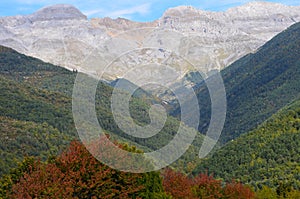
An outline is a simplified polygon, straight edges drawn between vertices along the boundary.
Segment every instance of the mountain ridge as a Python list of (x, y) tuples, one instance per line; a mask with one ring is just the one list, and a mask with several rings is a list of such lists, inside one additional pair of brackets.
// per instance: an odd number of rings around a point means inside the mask
[[(240, 59), (221, 71), (221, 75), (223, 79), (226, 92), (227, 106), (226, 119), (221, 137), (222, 142), (225, 143), (240, 136), (241, 134), (246, 133), (252, 130), (269, 117), (288, 103), (296, 99), (300, 96), (299, 84), (300, 80), (299, 59), (300, 47), (297, 41), (300, 36), (300, 22), (290, 27), (286, 30), (276, 36), (264, 45), (255, 53), (247, 55)], [(194, 87), (198, 100), (201, 111), (200, 112), (201, 118), (199, 128), (200, 132), (205, 133), (210, 122), (211, 112), (210, 108), (211, 104), (210, 100), (209, 91), (204, 83), (200, 83)], [(180, 115), (180, 110), (178, 107), (173, 113), (173, 115)], [(188, 117), (192, 118), (194, 114), (200, 114), (192, 111)], [(187, 100), (185, 105), (190, 104)]]
[(85, 20), (88, 18), (83, 14), (78, 9), (71, 5), (67, 4), (57, 4), (52, 6), (47, 6), (38, 10), (29, 16), (29, 17), (32, 22), (37, 21), (57, 20), (80, 19)]
[[(168, 9), (158, 20), (142, 23), (120, 18), (115, 19), (105, 18), (96, 18), (88, 19), (76, 8), (70, 5), (56, 5), (44, 8), (30, 15), (0, 18), (0, 44), (14, 49), (24, 54), (38, 58), (44, 61), (70, 69), (76, 69), (81, 72), (98, 75), (103, 71), (107, 74), (103, 79), (112, 80), (123, 77), (122, 70), (104, 71), (107, 66), (121, 55), (133, 49), (152, 48), (164, 49), (174, 53), (190, 61), (192, 65), (184, 64), (182, 71), (177, 71), (181, 77), (190, 70), (199, 70), (205, 73), (215, 69), (220, 70), (248, 53), (254, 52), (267, 41), (277, 34), (296, 22), (300, 21), (300, 6), (285, 6), (280, 4), (266, 3), (251, 3), (221, 12), (212, 12), (200, 10), (187, 6)], [(172, 67), (176, 68), (177, 64), (181, 64), (177, 57), (168, 57), (174, 60)], [(132, 55), (148, 57), (150, 55), (137, 53)], [(156, 64), (166, 64), (162, 61), (157, 61)], [(171, 55), (162, 53), (162, 57)], [(154, 57), (154, 60), (159, 60), (159, 57)], [(119, 68), (124, 69), (123, 65)]]

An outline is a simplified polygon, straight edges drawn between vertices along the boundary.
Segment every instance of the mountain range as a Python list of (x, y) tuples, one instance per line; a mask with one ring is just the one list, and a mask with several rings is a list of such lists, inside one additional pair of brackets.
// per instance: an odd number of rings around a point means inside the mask
[[(46, 62), (87, 73), (100, 76), (107, 80), (113, 80), (124, 77), (124, 72), (142, 62), (132, 57), (142, 57), (146, 63), (155, 63), (161, 65), (166, 64), (172, 67), (177, 71), (178, 75), (173, 81), (180, 80), (187, 72), (198, 71), (205, 73), (215, 69), (220, 70), (247, 54), (255, 51), (273, 37), (291, 25), (300, 21), (300, 6), (285, 6), (280, 4), (254, 1), (241, 6), (229, 9), (224, 12), (214, 12), (199, 10), (189, 6), (182, 6), (168, 9), (162, 17), (152, 22), (142, 23), (120, 18), (115, 19), (105, 18), (96, 18), (88, 19), (76, 8), (70, 5), (56, 5), (43, 8), (32, 14), (23, 16), (0, 17), (0, 44), (14, 49), (24, 54), (38, 58)], [(158, 49), (150, 52), (140, 49), (150, 49)], [(109, 65), (115, 61), (116, 67)], [(123, 59), (117, 61), (121, 55)], [(189, 62), (182, 62), (183, 58)]]

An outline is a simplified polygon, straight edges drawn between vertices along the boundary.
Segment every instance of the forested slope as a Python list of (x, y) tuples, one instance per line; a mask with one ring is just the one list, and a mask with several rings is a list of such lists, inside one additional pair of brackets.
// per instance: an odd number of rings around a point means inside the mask
[(276, 187), (282, 184), (288, 184), (288, 185), (298, 189), (300, 188), (300, 98), (275, 114), (256, 129), (227, 144), (215, 153), (210, 158), (206, 159), (195, 169), (194, 174), (207, 171), (214, 174), (215, 177), (222, 178), (226, 180), (229, 180), (233, 178), (252, 185), (261, 188), (263, 184), (272, 187)]
[[(22, 122), (32, 122), (38, 125), (45, 124), (68, 137), (68, 141), (78, 138), (73, 119), (72, 110), (72, 94), (74, 83), (77, 73), (46, 63), (34, 58), (26, 56), (8, 48), (0, 47), (0, 87), (1, 91), (0, 98), (0, 116)], [(177, 132), (180, 122), (174, 118), (168, 117), (165, 125), (161, 132), (151, 138), (147, 139), (136, 138), (127, 134), (121, 130), (115, 122), (112, 114), (111, 105), (111, 96), (114, 88), (100, 80), (95, 97), (96, 101), (96, 109), (99, 122), (104, 131), (110, 134), (112, 139), (116, 139), (122, 142), (126, 142), (139, 148), (145, 151), (149, 151), (158, 149), (168, 144), (173, 138)], [(140, 90), (131, 98), (130, 105), (130, 109), (131, 115), (135, 122), (142, 126), (147, 125), (150, 121), (148, 111), (152, 103), (160, 103), (159, 99), (153, 97), (144, 91)], [(188, 162), (196, 160), (198, 150), (194, 147), (200, 148), (203, 137), (198, 132), (198, 135), (190, 154), (183, 157), (181, 162), (175, 163), (176, 168), (180, 165), (182, 169)], [(60, 147), (61, 143), (51, 143), (52, 146)], [(23, 141), (25, 143), (31, 138), (29, 134)], [(5, 149), (7, 143), (2, 143)], [(192, 130), (186, 128), (187, 133)], [(7, 168), (9, 168), (11, 163), (8, 163)], [(35, 155), (41, 154), (37, 151)], [(9, 124), (7, 128), (9, 132)]]
[[(225, 124), (221, 137), (221, 142), (225, 143), (240, 136), (242, 134), (252, 130), (280, 109), (300, 96), (300, 44), (299, 40), (300, 36), (300, 23), (297, 23), (276, 36), (260, 48), (256, 53), (247, 55), (221, 71), (221, 74), (225, 85), (227, 104), (227, 112)], [(202, 82), (195, 86), (195, 90), (199, 101), (201, 119), (200, 120), (199, 131), (205, 133), (210, 122), (211, 111), (210, 108), (211, 103), (207, 86)], [(180, 109), (178, 108), (172, 114), (176, 116), (180, 115)], [(191, 112), (189, 117), (193, 117), (196, 112)], [(213, 76), (206, 81), (210, 81), (215, 77)], [(185, 103), (189, 104), (189, 100)]]

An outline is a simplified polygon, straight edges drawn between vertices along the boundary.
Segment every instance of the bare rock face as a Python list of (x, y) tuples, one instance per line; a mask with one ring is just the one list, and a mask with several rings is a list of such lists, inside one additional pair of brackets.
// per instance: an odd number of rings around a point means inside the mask
[(38, 21), (42, 21), (61, 20), (77, 20), (86, 20), (87, 18), (86, 16), (82, 14), (79, 10), (72, 6), (63, 4), (59, 4), (57, 5), (51, 6), (43, 8), (39, 10), (33, 14), (29, 16), (29, 19), (33, 22)]
[(168, 77), (169, 72), (165, 72), (162, 76), (173, 81), (179, 81), (187, 72), (199, 70), (205, 74), (214, 69), (220, 70), (245, 55), (255, 51), (267, 41), (291, 25), (300, 21), (300, 7), (286, 6), (274, 3), (258, 2), (253, 2), (242, 6), (230, 9), (225, 12), (211, 12), (199, 10), (188, 6), (184, 6), (168, 9), (161, 18), (153, 22), (141, 23), (120, 18), (116, 19), (105, 18), (101, 19), (97, 18), (88, 20), (79, 10), (70, 5), (56, 5), (44, 8), (30, 15), (25, 16), (5, 17), (0, 18), (0, 45), (8, 46), (22, 53), (71, 69), (76, 69), (80, 71), (99, 76), (104, 79), (111, 80), (123, 77), (126, 72), (141, 64), (145, 66), (141, 71), (150, 77), (151, 67), (146, 67), (154, 64), (168, 67), (173, 68), (177, 75)]

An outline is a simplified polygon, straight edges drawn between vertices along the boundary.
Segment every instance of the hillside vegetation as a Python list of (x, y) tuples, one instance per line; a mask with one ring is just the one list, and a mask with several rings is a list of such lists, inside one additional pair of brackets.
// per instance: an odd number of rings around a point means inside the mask
[(28, 122), (16, 120), (6, 117), (0, 117), (0, 134), (1, 138), (0, 145), (0, 176), (4, 174), (9, 172), (11, 168), (16, 167), (18, 162), (22, 161), (24, 157), (31, 156), (39, 156), (42, 160), (46, 160), (50, 156), (54, 156), (64, 148), (70, 140), (70, 136), (63, 134), (48, 124), (44, 123), (39, 124), (34, 122)]
[[(300, 96), (300, 42), (298, 42), (300, 37), (300, 23), (297, 23), (276, 36), (260, 48), (256, 53), (247, 55), (221, 71), (226, 91), (227, 105), (227, 112), (225, 124), (221, 137), (221, 142), (225, 143), (232, 140), (249, 131), (254, 129), (260, 124), (280, 109)], [(195, 90), (199, 101), (201, 120), (200, 119), (199, 131), (205, 133), (210, 122), (211, 110), (211, 102), (209, 96), (209, 91), (203, 82), (195, 86)], [(172, 114), (176, 116), (180, 116), (180, 110), (178, 107)], [(192, 118), (196, 112), (191, 112), (189, 117)], [(207, 81), (212, 81), (215, 76), (211, 76)], [(189, 104), (189, 100), (185, 103)]]
[[(37, 59), (20, 54), (8, 48), (0, 47), (0, 87), (1, 91), (0, 100), (0, 116), (23, 122), (32, 122), (38, 125), (45, 124), (68, 137), (67, 142), (73, 139), (79, 139), (74, 124), (72, 112), (72, 96), (73, 86), (77, 73), (41, 61)], [(104, 131), (110, 134), (111, 138), (134, 145), (146, 152), (158, 149), (169, 143), (173, 138), (177, 132), (180, 122), (174, 118), (168, 117), (165, 125), (161, 132), (150, 138), (146, 139), (136, 138), (125, 133), (118, 127), (114, 120), (111, 109), (111, 96), (114, 88), (106, 83), (99, 81), (96, 95), (96, 110), (99, 122)], [(148, 111), (152, 103), (159, 103), (160, 101), (144, 91), (138, 90), (131, 99), (130, 104), (130, 109), (131, 115), (134, 121), (141, 126), (146, 125), (150, 122)], [(199, 132), (197, 138), (190, 149), (190, 153), (185, 155), (180, 161), (174, 163), (174, 167), (184, 169), (187, 163), (191, 165), (189, 171), (196, 165), (197, 158), (197, 153), (203, 139)], [(49, 144), (60, 148), (61, 142), (54, 142)], [(14, 165), (7, 161), (6, 170)], [(31, 139), (29, 134), (25, 139), (23, 143), (30, 142), (26, 139)], [(3, 148), (7, 148), (7, 143), (1, 143)], [(193, 130), (185, 128), (188, 134)], [(10, 131), (10, 125), (7, 125), (7, 131)], [(40, 155), (39, 150), (34, 155)], [(12, 140), (10, 144), (14, 144)], [(120, 91), (126, 93), (126, 91)]]
[(291, 104), (285, 107), (266, 121), (256, 129), (227, 144), (215, 153), (209, 158), (202, 161), (193, 173), (195, 174), (207, 171), (214, 174), (215, 177), (224, 179), (225, 180), (236, 179), (244, 183), (250, 184), (257, 188), (262, 188), (263, 185), (271, 187), (277, 187), (281, 185), (289, 186), (299, 190), (300, 188), (300, 103), (300, 98)]

